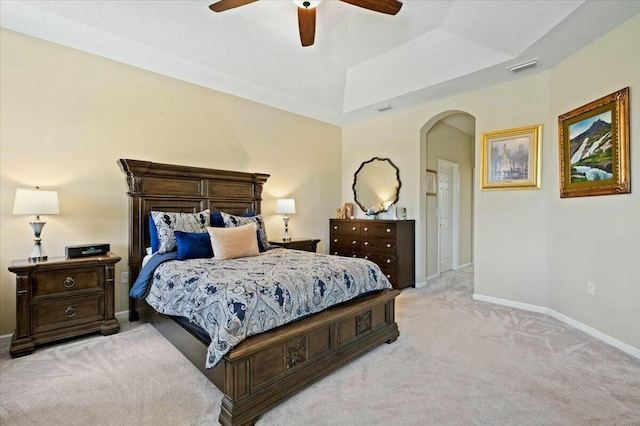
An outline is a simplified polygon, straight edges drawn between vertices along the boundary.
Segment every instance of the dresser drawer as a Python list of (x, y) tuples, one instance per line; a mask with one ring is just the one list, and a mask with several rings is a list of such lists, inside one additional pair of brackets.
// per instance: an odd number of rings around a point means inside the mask
[(43, 304), (33, 304), (31, 307), (31, 319), (30, 332), (34, 334), (81, 324), (91, 322), (102, 321), (104, 318), (104, 295), (98, 295), (81, 298), (76, 298)]
[(342, 247), (340, 248), (350, 247), (353, 249), (358, 249), (361, 245), (361, 241), (358, 235), (332, 235), (330, 240), (330, 244), (333, 250), (334, 247)]
[(91, 268), (78, 268), (46, 273), (34, 273), (31, 280), (32, 290), (32, 301), (34, 302), (46, 296), (61, 295), (70, 296), (76, 292), (80, 293), (92, 290), (99, 292), (103, 292), (103, 268), (99, 267)]
[(333, 237), (334, 234), (351, 234), (360, 235), (361, 224), (357, 222), (353, 222), (346, 220), (342, 221), (330, 221), (330, 235)]
[(361, 234), (363, 238), (374, 237), (395, 238), (396, 232), (396, 223), (382, 223), (373, 221), (369, 224), (363, 224), (362, 227)]
[(395, 254), (386, 255), (376, 254), (371, 254), (366, 257), (370, 260), (379, 265), (383, 271), (396, 271), (396, 259)]
[(363, 253), (380, 253), (384, 254), (388, 253), (395, 254), (396, 250), (396, 243), (395, 239), (370, 238), (364, 237), (362, 240), (362, 245)]

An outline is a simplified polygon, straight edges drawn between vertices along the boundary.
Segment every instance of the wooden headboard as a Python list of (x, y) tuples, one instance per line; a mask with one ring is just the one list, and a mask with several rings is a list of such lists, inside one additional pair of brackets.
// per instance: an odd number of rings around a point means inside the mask
[[(146, 248), (150, 246), (148, 215), (151, 210), (193, 213), (207, 209), (239, 215), (250, 211), (261, 212), (261, 197), (263, 186), (269, 176), (268, 174), (239, 172), (183, 166), (128, 159), (121, 159), (117, 162), (126, 177), (129, 199), (129, 268), (130, 286), (134, 283), (139, 273)], [(133, 299), (130, 299), (130, 320), (138, 320)]]

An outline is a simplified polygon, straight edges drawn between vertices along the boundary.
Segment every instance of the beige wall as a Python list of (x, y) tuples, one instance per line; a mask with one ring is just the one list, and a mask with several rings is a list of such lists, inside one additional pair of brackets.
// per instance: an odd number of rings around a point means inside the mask
[[(477, 294), (551, 308), (629, 345), (640, 349), (640, 263), (637, 258), (640, 251), (640, 173), (631, 172), (633, 194), (572, 199), (559, 199), (557, 116), (589, 101), (631, 85), (631, 169), (640, 169), (640, 149), (634, 149), (634, 141), (640, 140), (639, 119), (640, 97), (635, 94), (640, 88), (640, 57), (633, 54), (640, 39), (640, 16), (636, 16), (551, 70), (473, 92), (431, 102), (409, 110), (389, 113), (378, 119), (354, 124), (343, 129), (343, 199), (349, 200), (348, 183), (357, 161), (376, 155), (389, 155), (399, 167), (403, 183), (400, 199), (408, 208), (410, 218), (417, 218), (417, 282), (425, 281), (426, 221), (426, 198), (424, 185), (426, 164), (426, 145), (420, 137), (420, 129), (427, 128), (448, 112), (467, 112), (476, 118), (474, 213), (474, 244), (475, 290)], [(543, 123), (541, 189), (521, 191), (480, 191), (480, 144), (482, 132)], [(596, 297), (586, 295), (586, 280), (596, 281)]]
[(47, 223), (42, 234), (44, 248), (49, 256), (62, 256), (66, 245), (109, 241), (113, 251), (123, 257), (117, 268), (116, 311), (127, 310), (126, 286), (119, 283), (120, 273), (127, 266), (127, 202), (125, 180), (116, 163), (120, 157), (196, 166), (272, 174), (263, 191), (263, 211), (270, 236), (279, 237), (284, 232), (281, 217), (275, 214), (275, 198), (290, 196), (296, 199), (297, 214), (290, 221), (290, 235), (322, 238), (321, 249), (326, 251), (328, 236), (328, 218), (335, 214), (335, 207), (341, 204), (340, 182), (341, 132), (338, 127), (203, 88), (99, 57), (2, 29), (0, 39), (0, 149), (1, 193), (0, 218), (0, 335), (12, 333), (15, 325), (15, 278), (7, 269), (12, 259), (28, 257), (33, 244), (33, 234), (28, 222), (34, 218), (11, 215), (16, 188), (38, 186), (59, 191), (61, 215), (42, 217)]
[[(637, 50), (640, 39), (640, 15), (629, 21), (565, 61), (550, 72), (550, 92), (552, 96), (550, 120), (594, 100), (628, 86), (630, 87), (630, 111), (631, 195), (622, 195), (560, 199), (557, 195), (551, 198), (549, 206), (549, 234), (555, 236), (549, 245), (550, 270), (549, 275), (551, 308), (576, 320), (593, 326), (602, 332), (640, 349), (640, 55)], [(586, 281), (596, 282), (596, 297), (586, 295)], [(558, 164), (559, 153), (555, 149), (550, 155), (549, 163)], [(549, 182), (555, 194), (559, 193), (559, 180), (555, 178)]]
[[(459, 164), (460, 181), (459, 234), (458, 266), (472, 263), (472, 205), (474, 154), (474, 138), (440, 120), (426, 134), (426, 153), (427, 169), (438, 171), (438, 160), (442, 159)], [(426, 229), (427, 246), (426, 253), (426, 277), (435, 276), (438, 272), (438, 220), (437, 216), (438, 198), (434, 196), (428, 196), (426, 200), (426, 218), (427, 222)]]

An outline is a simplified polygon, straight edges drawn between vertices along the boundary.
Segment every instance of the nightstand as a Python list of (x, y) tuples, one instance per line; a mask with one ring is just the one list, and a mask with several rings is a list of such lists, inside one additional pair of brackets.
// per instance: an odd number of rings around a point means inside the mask
[(113, 253), (107, 255), (73, 259), (59, 258), (51, 258), (47, 261), (32, 263), (27, 260), (13, 261), (8, 269), (16, 275), (16, 330), (12, 338), (10, 353), (12, 357), (27, 355), (33, 352), (36, 346), (59, 340), (99, 331), (104, 335), (117, 333), (121, 327), (114, 315), (114, 288), (115, 264), (122, 259)]
[(318, 239), (296, 238), (292, 238), (288, 241), (277, 240), (269, 241), (269, 244), (273, 245), (277, 245), (287, 249), (294, 249), (307, 251), (312, 252), (316, 252), (317, 248), (317, 244), (321, 241)]

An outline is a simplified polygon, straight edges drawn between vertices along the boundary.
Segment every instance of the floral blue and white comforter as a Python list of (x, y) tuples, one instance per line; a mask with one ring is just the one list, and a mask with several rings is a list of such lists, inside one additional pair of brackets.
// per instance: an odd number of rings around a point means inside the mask
[(211, 338), (206, 365), (207, 369), (215, 366), (223, 356), (247, 337), (269, 330), (370, 292), (392, 287), (376, 264), (366, 260), (326, 255), (288, 249), (272, 249), (258, 256), (228, 260), (200, 259), (167, 262), (160, 265), (153, 274), (152, 282), (146, 301), (160, 313), (185, 317), (208, 332)]

